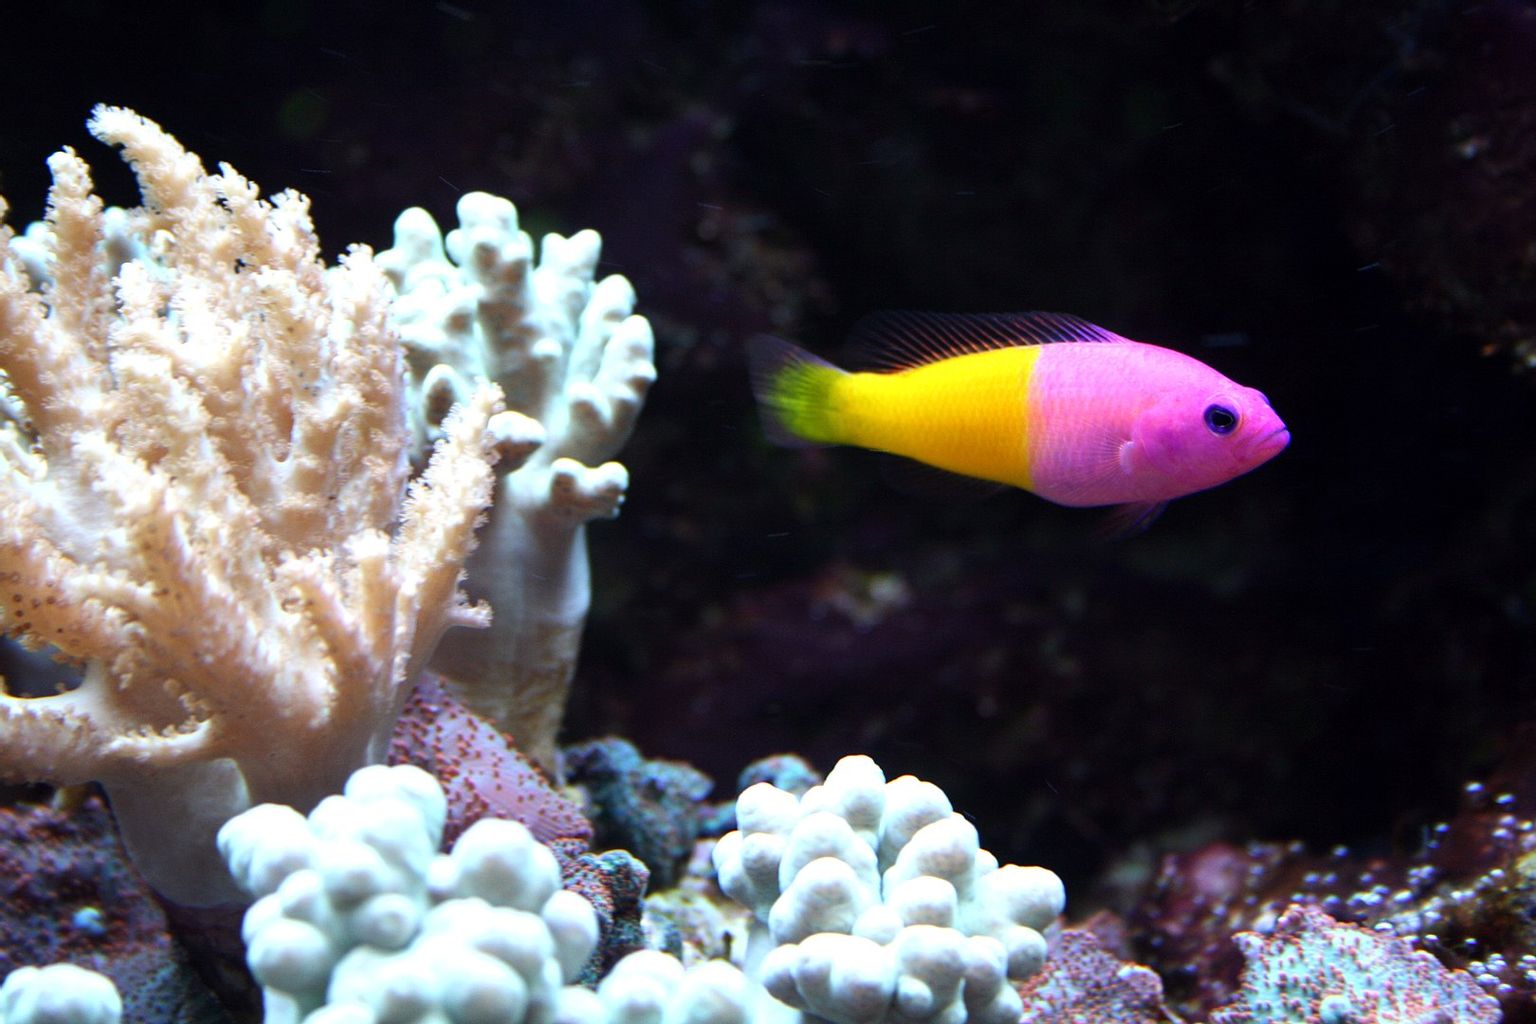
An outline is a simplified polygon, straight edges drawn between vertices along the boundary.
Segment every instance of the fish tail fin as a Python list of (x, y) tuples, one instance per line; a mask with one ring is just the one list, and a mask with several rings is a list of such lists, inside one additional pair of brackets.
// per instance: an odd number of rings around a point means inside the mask
[(833, 387), (846, 372), (794, 344), (772, 336), (760, 335), (749, 340), (748, 350), (752, 387), (759, 409), (766, 437), (777, 445), (798, 446), (839, 443), (841, 439), (836, 411), (830, 399)]

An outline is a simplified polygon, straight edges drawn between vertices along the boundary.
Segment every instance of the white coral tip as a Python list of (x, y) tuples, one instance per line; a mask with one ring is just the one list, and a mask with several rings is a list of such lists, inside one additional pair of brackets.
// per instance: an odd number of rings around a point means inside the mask
[(511, 473), (522, 467), (532, 453), (545, 443), (546, 435), (545, 429), (539, 421), (514, 410), (508, 410), (493, 415), (488, 422), (487, 432), (498, 459), (496, 468), (498, 473)]
[(7, 1024), (118, 1024), (122, 1011), (121, 999), (111, 980), (100, 974), (66, 962), (41, 967), (19, 967), (9, 974), (0, 988), (0, 1019)]

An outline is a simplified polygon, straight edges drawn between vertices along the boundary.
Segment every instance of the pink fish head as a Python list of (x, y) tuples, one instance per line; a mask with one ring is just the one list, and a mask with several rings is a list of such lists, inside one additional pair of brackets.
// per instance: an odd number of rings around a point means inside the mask
[(1203, 366), (1204, 372), (1169, 389), (1164, 395), (1141, 410), (1132, 428), (1132, 475), (1158, 481), (1163, 492), (1150, 496), (1163, 501), (1220, 485), (1255, 468), (1277, 455), (1290, 442), (1289, 432), (1264, 395), (1256, 389), (1242, 386)]

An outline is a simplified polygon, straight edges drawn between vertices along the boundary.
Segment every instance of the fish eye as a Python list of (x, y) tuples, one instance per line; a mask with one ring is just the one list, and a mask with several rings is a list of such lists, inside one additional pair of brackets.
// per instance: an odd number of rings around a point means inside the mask
[(1237, 412), (1228, 406), (1213, 403), (1204, 410), (1204, 421), (1208, 429), (1213, 433), (1220, 436), (1224, 436), (1233, 432), (1238, 425), (1239, 419)]

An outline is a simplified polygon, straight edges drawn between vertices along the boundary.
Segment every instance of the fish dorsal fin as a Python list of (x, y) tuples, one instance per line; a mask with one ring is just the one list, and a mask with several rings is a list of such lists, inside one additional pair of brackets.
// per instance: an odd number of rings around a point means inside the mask
[(890, 311), (868, 314), (855, 325), (850, 339), (859, 364), (872, 369), (895, 370), (933, 363), (959, 355), (1018, 346), (1062, 342), (1125, 342), (1129, 340), (1072, 315), (1046, 312), (995, 314), (960, 314), (907, 311)]

